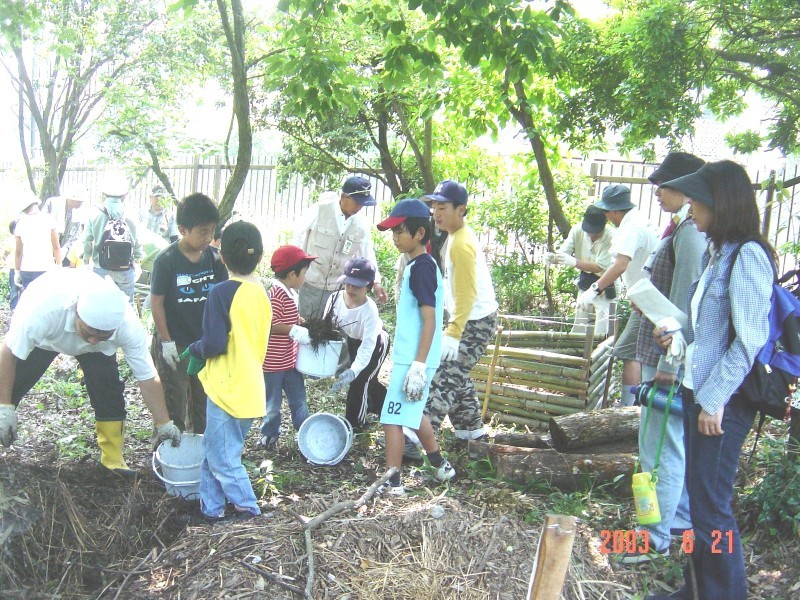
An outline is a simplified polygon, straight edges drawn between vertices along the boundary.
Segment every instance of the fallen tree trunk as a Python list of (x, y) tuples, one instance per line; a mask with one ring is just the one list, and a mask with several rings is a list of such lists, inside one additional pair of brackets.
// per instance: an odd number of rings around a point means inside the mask
[(585, 412), (551, 418), (549, 422), (550, 432), (555, 449), (561, 452), (579, 449), (587, 449), (611, 443), (636, 442), (638, 438), (640, 408), (636, 407), (624, 407)]
[(494, 438), (495, 444), (500, 444), (528, 448), (550, 449), (552, 445), (549, 434), (523, 433), (499, 433)]
[(634, 468), (635, 454), (616, 453), (612, 454), (571, 454), (561, 453), (554, 450), (536, 449), (521, 449), (528, 451), (523, 453), (506, 454), (489, 453), (498, 478), (513, 483), (524, 485), (543, 483), (564, 491), (572, 491), (586, 487), (587, 483), (597, 484), (611, 482), (619, 475), (630, 475)]

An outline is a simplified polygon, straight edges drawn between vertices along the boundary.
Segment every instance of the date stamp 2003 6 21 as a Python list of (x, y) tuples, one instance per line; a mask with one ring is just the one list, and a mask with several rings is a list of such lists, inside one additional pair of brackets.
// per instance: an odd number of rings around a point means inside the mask
[[(605, 554), (639, 553), (647, 554), (651, 551), (649, 531), (644, 530), (600, 530), (600, 553)], [(711, 554), (734, 553), (734, 534), (732, 530), (712, 530), (712, 537)], [(684, 553), (689, 554), (694, 552), (695, 538), (693, 530), (685, 530), (682, 536), (681, 548)]]

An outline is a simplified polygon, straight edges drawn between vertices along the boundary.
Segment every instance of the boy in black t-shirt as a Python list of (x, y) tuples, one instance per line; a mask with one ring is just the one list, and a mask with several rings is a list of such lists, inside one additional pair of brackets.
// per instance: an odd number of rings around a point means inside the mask
[(163, 385), (169, 416), (181, 430), (204, 433), (206, 395), (197, 376), (187, 374), (188, 359), (181, 360), (180, 355), (188, 345), (201, 337), (203, 312), (209, 291), (215, 284), (228, 279), (228, 274), (217, 249), (210, 246), (219, 220), (219, 210), (209, 197), (199, 193), (185, 197), (178, 205), (176, 219), (181, 238), (160, 252), (154, 262), (151, 287), (151, 308), (156, 330), (152, 340), (151, 353)]

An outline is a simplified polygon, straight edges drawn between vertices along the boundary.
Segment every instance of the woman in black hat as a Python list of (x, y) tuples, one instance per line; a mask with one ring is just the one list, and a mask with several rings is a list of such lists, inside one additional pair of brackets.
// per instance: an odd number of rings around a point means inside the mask
[[(774, 251), (760, 234), (760, 221), (752, 184), (743, 167), (730, 160), (707, 164), (695, 173), (663, 183), (662, 187), (675, 189), (689, 197), (698, 230), (706, 233), (710, 242), (708, 251), (703, 258), (703, 271), (699, 281), (690, 288), (688, 346), (686, 353), (683, 396), (686, 457), (686, 482), (694, 531), (694, 544), (689, 563), (684, 570), (685, 587), (669, 597), (709, 600), (746, 600), (747, 580), (740, 536), (733, 510), (733, 487), (742, 446), (754, 420), (755, 410), (737, 391), (768, 337), (769, 329), (768, 316), (773, 279)], [(673, 336), (667, 334), (660, 339), (663, 348), (670, 344)]]

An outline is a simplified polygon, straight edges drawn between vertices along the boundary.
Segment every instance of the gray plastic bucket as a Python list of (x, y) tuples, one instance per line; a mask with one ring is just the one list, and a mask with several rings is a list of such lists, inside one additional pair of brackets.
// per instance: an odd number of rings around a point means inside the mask
[(200, 468), (204, 455), (202, 434), (182, 433), (181, 438), (181, 445), (175, 448), (169, 440), (161, 443), (152, 456), (152, 468), (156, 477), (164, 483), (167, 493), (174, 496), (179, 496), (190, 500), (199, 498), (200, 474)]
[(345, 456), (351, 447), (353, 439), (353, 432), (352, 427), (346, 419), (330, 413), (322, 412), (310, 416), (303, 423), (298, 431), (297, 438), (300, 451), (311, 464), (330, 466), (338, 464)]

